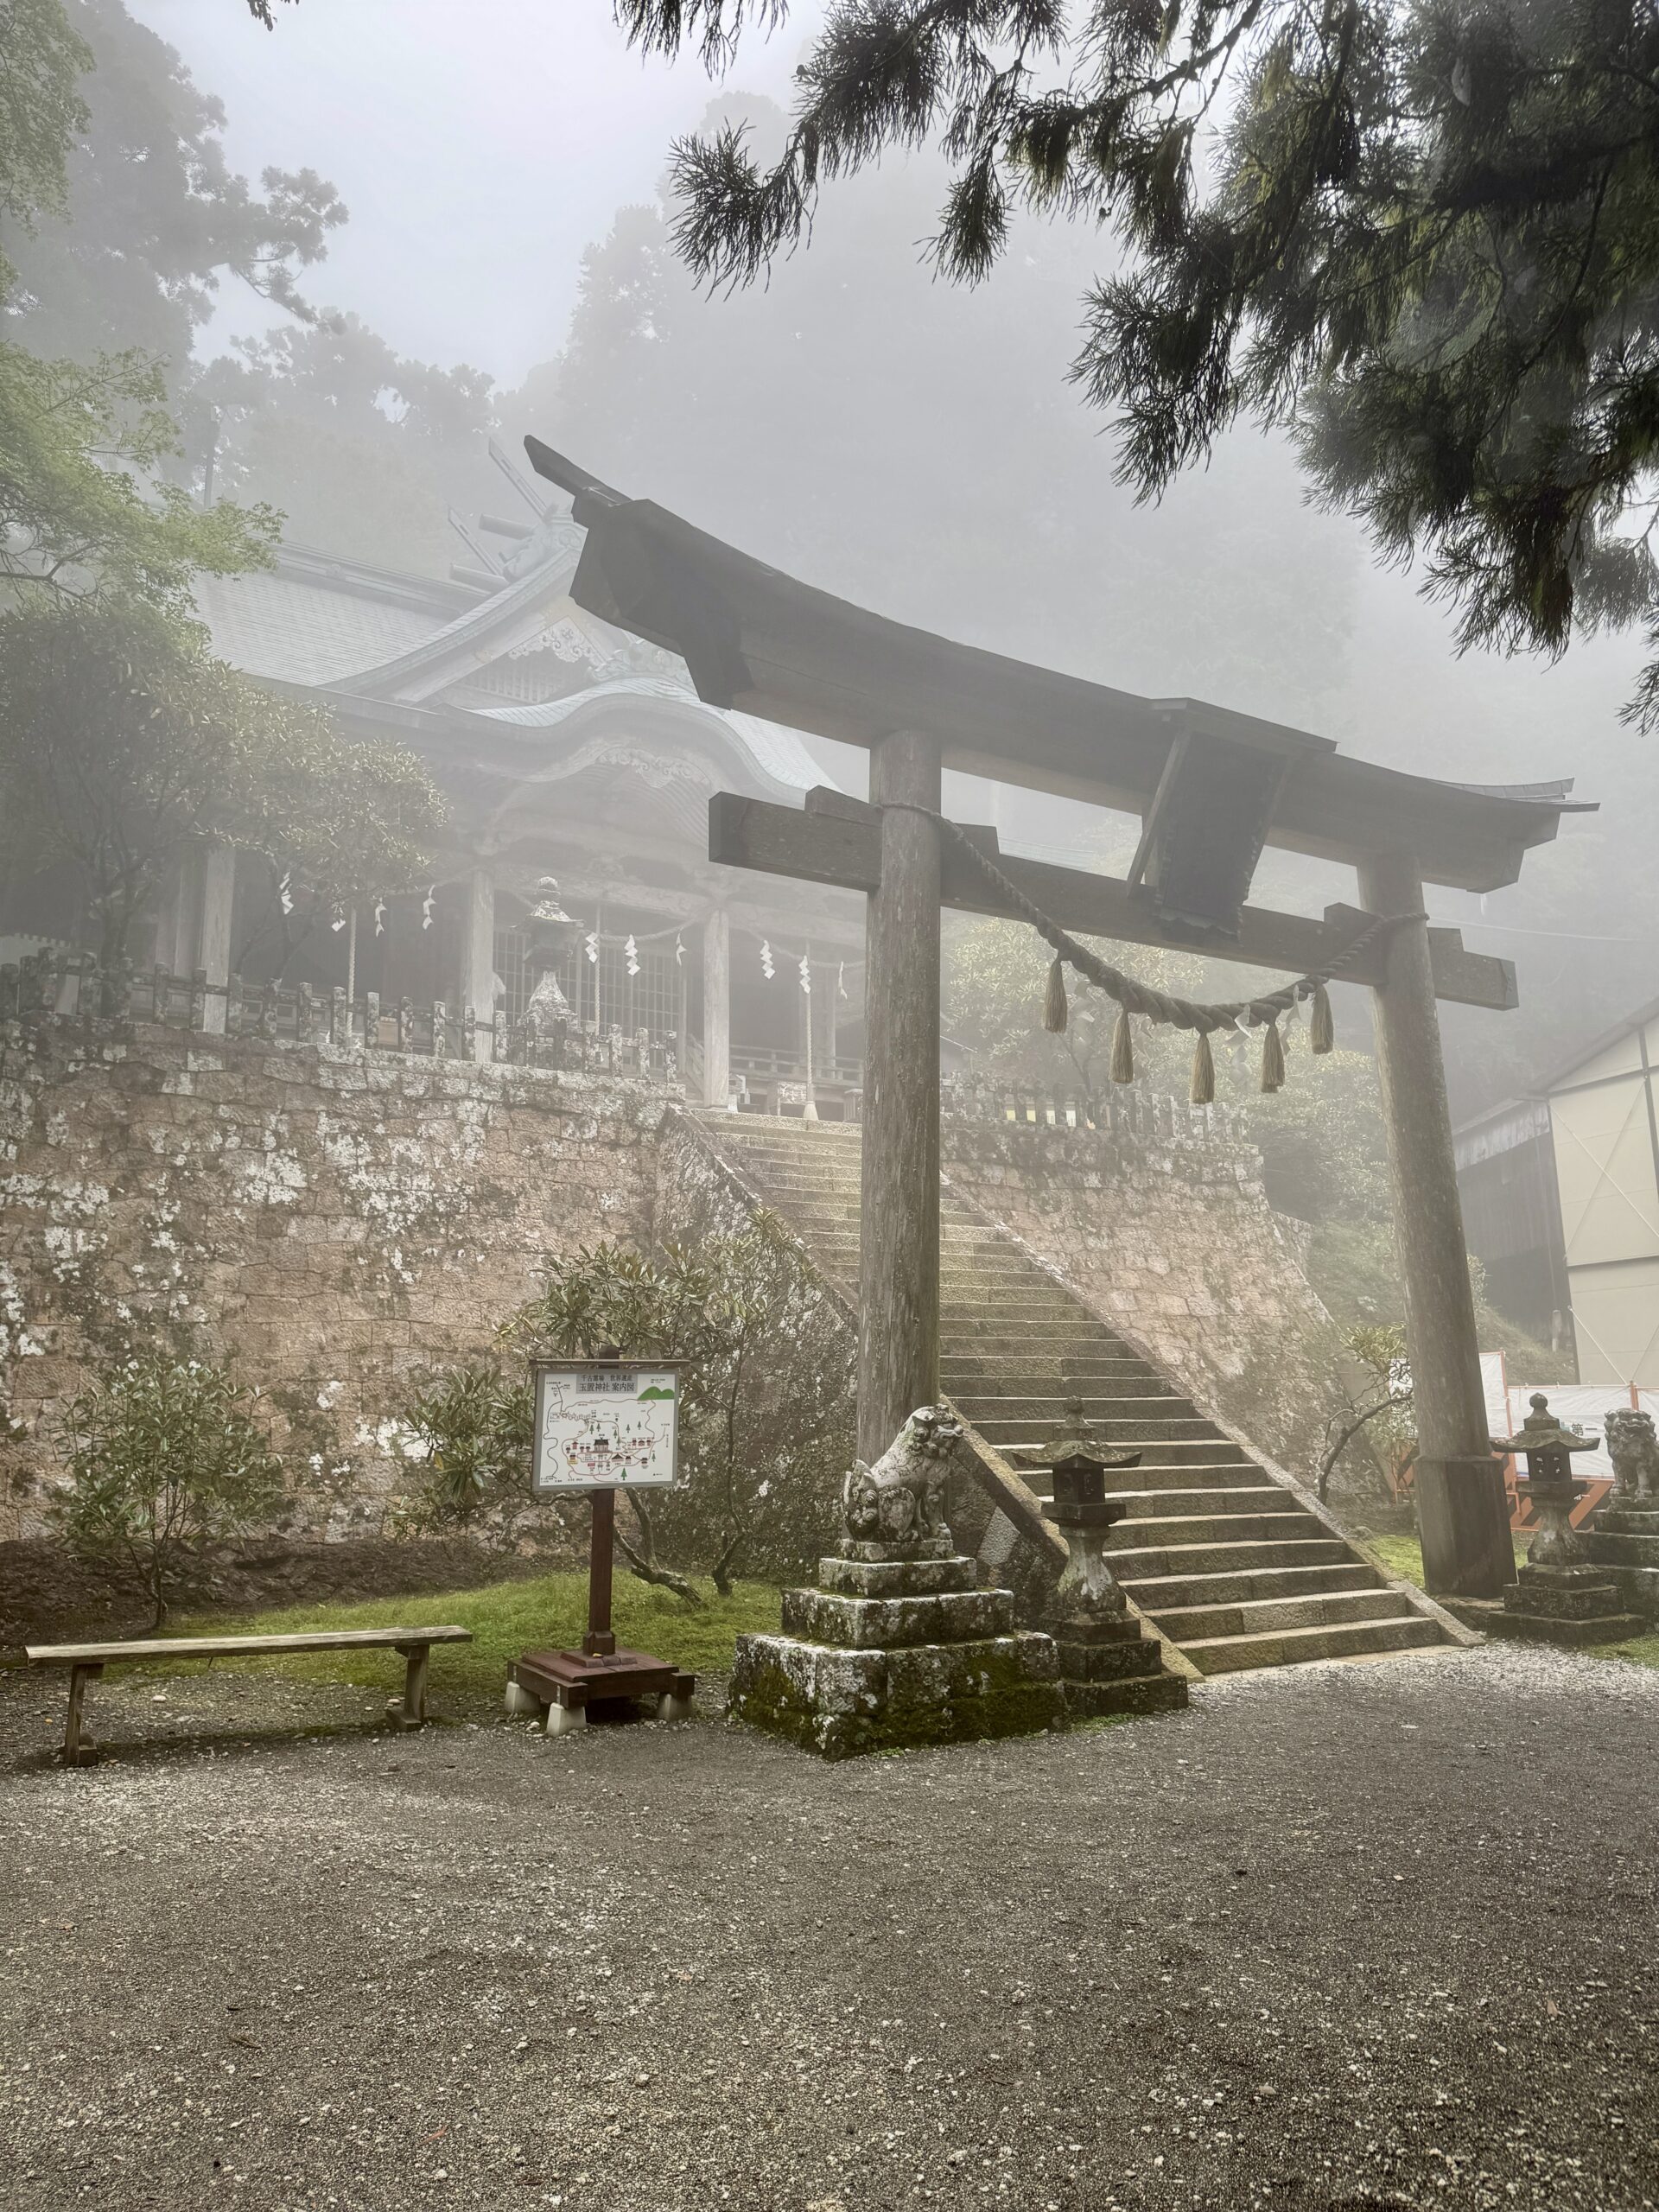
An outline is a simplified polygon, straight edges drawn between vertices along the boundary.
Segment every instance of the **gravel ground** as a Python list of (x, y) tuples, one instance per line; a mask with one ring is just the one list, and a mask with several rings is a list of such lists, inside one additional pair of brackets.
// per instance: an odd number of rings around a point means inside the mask
[(1654, 1774), (1659, 1770), (1659, 1672), (1502, 1647), (1244, 1677), (1205, 1687), (1185, 1715), (1052, 1738), (824, 1766), (711, 1719), (546, 1741), (525, 1727), (461, 1723), (402, 1739), (365, 1728), (384, 1699), (241, 1676), (93, 1687), (94, 1724), (106, 1744), (143, 1734), (153, 1748), (74, 1773), (30, 1763), (61, 1715), (39, 1681), (0, 1684), (0, 2201), (12, 2212), (95, 2204), (109, 2212), (561, 2206), (573, 2212), (864, 2212), (920, 2203), (1088, 2212), (1142, 2207), (1649, 2207), (1659, 2195)]

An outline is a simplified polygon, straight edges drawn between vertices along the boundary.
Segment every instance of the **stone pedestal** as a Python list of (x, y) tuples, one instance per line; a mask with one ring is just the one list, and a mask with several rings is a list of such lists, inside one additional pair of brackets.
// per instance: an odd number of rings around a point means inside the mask
[(1625, 1611), (1617, 1581), (1605, 1568), (1591, 1563), (1560, 1565), (1529, 1563), (1517, 1569), (1517, 1584), (1506, 1592), (1499, 1616), (1488, 1624), (1495, 1632), (1570, 1646), (1618, 1642), (1645, 1633), (1646, 1623), (1641, 1616)]
[(976, 1589), (974, 1561), (958, 1555), (892, 1559), (881, 1544), (848, 1544), (845, 1551), (876, 1556), (836, 1556), (821, 1560), (819, 1586), (785, 1592), (780, 1635), (742, 1635), (737, 1641), (728, 1708), (731, 1715), (832, 1759), (878, 1751), (1032, 1733), (1064, 1725), (1066, 1711), (1054, 1645), (1047, 1635), (1015, 1630), (1011, 1592)]
[(1047, 1624), (1055, 1645), (1069, 1719), (1075, 1720), (1179, 1710), (1188, 1703), (1188, 1684), (1183, 1676), (1165, 1671), (1160, 1644), (1128, 1611), (1120, 1597), (1120, 1613), (1097, 1612), (1052, 1618)]
[(1570, 1478), (1545, 1482), (1535, 1478), (1517, 1483), (1517, 1491), (1534, 1503), (1541, 1524), (1525, 1563), (1487, 1625), (1492, 1632), (1570, 1646), (1618, 1642), (1644, 1632), (1646, 1624), (1640, 1616), (1626, 1611), (1616, 1577), (1592, 1559), (1584, 1540), (1571, 1524), (1571, 1510), (1586, 1485)]
[(1067, 1542), (1067, 1560), (1053, 1593), (1046, 1624), (1056, 1647), (1069, 1720), (1080, 1720), (1179, 1709), (1188, 1703), (1186, 1680), (1165, 1671), (1160, 1643), (1143, 1630), (1109, 1570), (1105, 1548), (1110, 1530), (1127, 1515), (1128, 1499), (1105, 1494), (1108, 1471), (1125, 1472), (1140, 1465), (1140, 1452), (1114, 1450), (1096, 1438), (1086, 1416), (1084, 1399), (1078, 1395), (1067, 1401), (1067, 1426), (1043, 1449), (1018, 1454), (1020, 1463), (1051, 1474), (1053, 1493), (1045, 1510)]

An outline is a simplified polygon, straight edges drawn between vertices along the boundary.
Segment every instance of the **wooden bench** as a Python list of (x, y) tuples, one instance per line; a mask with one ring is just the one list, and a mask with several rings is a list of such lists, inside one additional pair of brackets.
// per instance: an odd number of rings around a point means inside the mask
[(96, 1755), (92, 1738), (82, 1731), (86, 1684), (111, 1664), (388, 1647), (405, 1656), (405, 1681), (397, 1720), (404, 1728), (418, 1727), (425, 1719), (425, 1693), (430, 1647), (435, 1643), (471, 1643), (472, 1633), (456, 1624), (256, 1636), (233, 1636), (24, 1647), (30, 1665), (69, 1669), (68, 1708), (61, 1755), (69, 1764), (90, 1764)]

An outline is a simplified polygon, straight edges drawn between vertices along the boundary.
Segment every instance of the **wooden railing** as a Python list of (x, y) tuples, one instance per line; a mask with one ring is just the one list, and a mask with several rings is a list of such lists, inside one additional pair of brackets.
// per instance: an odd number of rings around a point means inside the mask
[(670, 1086), (680, 1082), (679, 1040), (673, 1035), (611, 1027), (601, 1034), (568, 1018), (489, 1023), (471, 1007), (365, 994), (349, 999), (342, 988), (319, 992), (308, 984), (255, 983), (233, 976), (227, 982), (210, 983), (204, 970), (184, 979), (159, 968), (106, 976), (92, 956), (48, 949), (17, 963), (0, 966), (0, 1024), (109, 1019), (154, 1024), (213, 1035), (365, 1048), (425, 1056), (638, 1077)]

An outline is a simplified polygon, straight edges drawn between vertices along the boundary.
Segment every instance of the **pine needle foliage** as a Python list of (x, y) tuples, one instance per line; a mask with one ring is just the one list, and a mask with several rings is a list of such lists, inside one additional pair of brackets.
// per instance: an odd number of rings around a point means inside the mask
[[(1576, 632), (1639, 623), (1659, 657), (1659, 578), (1650, 549), (1659, 422), (1659, 10), (1621, 0), (835, 0), (797, 73), (798, 100), (781, 156), (763, 167), (740, 125), (677, 145), (677, 247), (695, 274), (715, 288), (748, 283), (809, 235), (821, 188), (899, 149), (937, 147), (955, 171), (930, 250), (946, 278), (976, 283), (994, 269), (1019, 210), (1097, 223), (1113, 236), (1116, 266), (1090, 293), (1075, 376), (1090, 401), (1114, 414), (1123, 480), (1152, 499), (1242, 417), (1293, 432), (1319, 500), (1362, 518), (1383, 556), (1421, 562), (1427, 590), (1457, 607), (1460, 644), (1560, 652)], [(727, 59), (745, 25), (777, 21), (775, 0), (620, 0), (619, 20), (641, 48), (671, 54), (695, 36), (706, 58)], [(1626, 711), (1645, 724), (1659, 720), (1658, 657)]]

